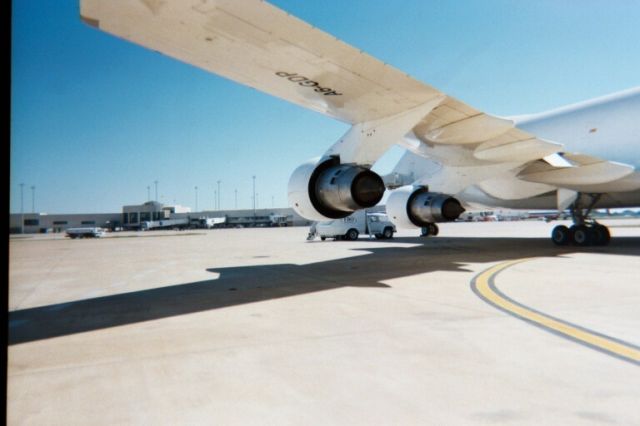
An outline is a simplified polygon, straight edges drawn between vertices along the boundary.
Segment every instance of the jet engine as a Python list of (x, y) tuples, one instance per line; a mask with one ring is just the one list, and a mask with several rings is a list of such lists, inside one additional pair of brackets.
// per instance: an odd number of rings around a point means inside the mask
[(381, 199), (386, 188), (381, 177), (367, 168), (351, 164), (340, 164), (339, 158), (333, 157), (322, 161), (311, 161), (300, 166), (293, 173), (289, 181), (288, 190), (289, 202), (296, 212), (306, 219), (319, 221), (343, 218), (357, 210), (375, 206)]
[(391, 192), (386, 205), (387, 214), (392, 222), (397, 226), (403, 228), (408, 228), (423, 227), (432, 223), (441, 222), (452, 221), (458, 218), (465, 210), (458, 200), (446, 194), (429, 192), (427, 187), (422, 187), (404, 186)]

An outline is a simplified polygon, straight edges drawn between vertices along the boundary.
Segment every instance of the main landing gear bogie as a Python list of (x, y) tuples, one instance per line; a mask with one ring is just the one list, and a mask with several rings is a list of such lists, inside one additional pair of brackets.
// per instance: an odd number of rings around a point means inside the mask
[(602, 194), (591, 194), (579, 193), (570, 207), (571, 216), (574, 224), (570, 227), (559, 225), (554, 228), (551, 235), (551, 238), (554, 244), (561, 246), (572, 244), (579, 246), (590, 246), (588, 245), (603, 246), (609, 244), (611, 238), (609, 230), (606, 226), (600, 224), (590, 218), (590, 214), (598, 202), (601, 198)]
[(588, 245), (602, 246), (607, 245), (610, 241), (610, 234), (609, 229), (605, 226), (594, 222), (591, 224), (580, 224), (569, 227), (562, 225), (557, 226), (553, 229), (551, 237), (554, 244), (561, 246), (572, 244), (579, 246), (590, 246)]

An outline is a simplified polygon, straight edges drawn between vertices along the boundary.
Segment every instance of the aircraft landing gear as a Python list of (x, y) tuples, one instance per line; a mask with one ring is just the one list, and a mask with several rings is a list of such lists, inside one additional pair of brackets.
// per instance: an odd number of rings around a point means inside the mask
[(426, 226), (421, 228), (421, 237), (436, 236), (438, 235), (439, 231), (439, 230), (438, 226), (434, 223), (430, 223)]
[(562, 246), (563, 245), (568, 245), (572, 241), (571, 234), (569, 228), (563, 225), (559, 225), (555, 227), (552, 232), (551, 237), (554, 244)]
[(585, 194), (580, 194), (570, 208), (574, 224), (570, 228), (563, 225), (556, 226), (553, 230), (551, 236), (553, 243), (559, 246), (573, 244), (580, 246), (587, 246), (591, 245), (602, 246), (607, 245), (610, 241), (610, 233), (607, 227), (598, 223), (594, 220), (589, 218), (591, 211), (600, 198), (601, 194), (589, 195), (590, 199), (589, 203), (585, 206), (581, 205), (584, 201)]

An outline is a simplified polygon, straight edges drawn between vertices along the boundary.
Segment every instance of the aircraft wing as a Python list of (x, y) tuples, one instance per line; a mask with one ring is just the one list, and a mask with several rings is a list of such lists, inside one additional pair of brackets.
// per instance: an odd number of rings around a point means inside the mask
[(267, 3), (259, 0), (106, 0), (82, 0), (80, 13), (83, 21), (104, 31), (258, 90), (352, 124), (369, 121), (397, 114), (427, 102), (440, 93), (427, 85)]
[[(504, 163), (529, 165), (518, 177), (529, 182), (561, 186), (599, 185), (619, 179), (633, 172), (633, 167), (582, 156), (561, 157), (562, 146), (515, 128), (512, 121), (485, 114), (427, 85), (277, 8), (261, 0), (81, 0), (81, 16), (84, 22), (106, 32), (269, 94), (351, 124), (379, 123), (412, 110), (422, 111), (421, 107), (437, 101), (434, 108), (429, 108), (406, 127), (426, 147), (459, 146), (468, 151), (479, 164)], [(399, 136), (391, 132), (387, 138), (402, 138), (406, 131), (404, 127)], [(363, 134), (369, 131), (366, 125), (361, 128)]]

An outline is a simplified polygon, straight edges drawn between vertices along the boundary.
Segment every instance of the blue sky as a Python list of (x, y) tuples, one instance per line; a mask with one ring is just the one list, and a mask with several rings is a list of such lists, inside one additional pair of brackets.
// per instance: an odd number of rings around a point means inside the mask
[[(238, 192), (238, 208), (252, 207), (252, 175), (256, 175), (258, 207), (285, 207), (288, 176), (299, 163), (321, 154), (347, 130), (346, 125), (99, 32), (79, 22), (77, 0), (15, 0), (12, 11), (11, 212), (20, 212), (20, 183), (24, 183), (24, 212), (32, 211), (31, 186), (35, 186), (35, 211), (54, 213), (119, 212), (122, 205), (146, 202), (148, 185), (154, 198), (154, 180), (158, 180), (158, 201), (195, 207), (195, 189), (198, 185), (198, 208), (213, 209), (216, 181), (221, 180), (221, 208), (234, 208), (234, 190)], [(322, 1), (276, 0), (272, 3), (417, 78), (484, 111), (504, 116), (541, 111), (640, 85), (640, 2), (629, 0), (607, 1), (538, 0), (534, 2), (498, 0), (476, 1), (436, 1), (328, 0)], [(396, 151), (378, 167), (383, 173), (389, 167)]]

